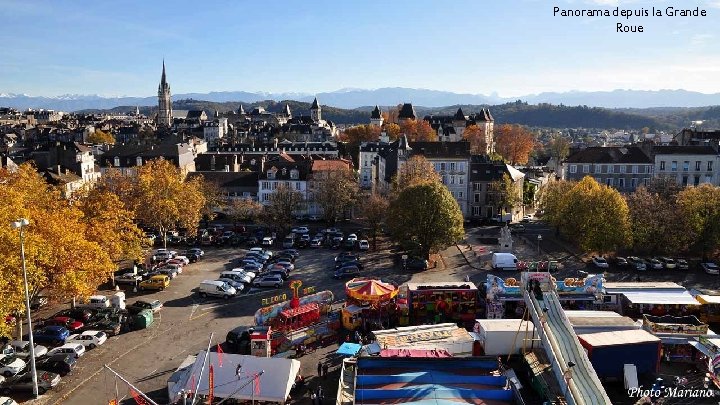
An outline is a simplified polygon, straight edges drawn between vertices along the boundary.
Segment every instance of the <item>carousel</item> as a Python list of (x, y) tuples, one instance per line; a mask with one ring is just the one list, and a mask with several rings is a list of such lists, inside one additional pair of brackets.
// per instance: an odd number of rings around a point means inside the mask
[(367, 278), (356, 278), (347, 282), (345, 286), (346, 296), (347, 294), (346, 305), (342, 311), (342, 322), (345, 329), (352, 331), (362, 327), (367, 330), (372, 328), (373, 325), (380, 327), (384, 325), (389, 326), (395, 319), (397, 308), (394, 300), (399, 290), (397, 286), (379, 280)]

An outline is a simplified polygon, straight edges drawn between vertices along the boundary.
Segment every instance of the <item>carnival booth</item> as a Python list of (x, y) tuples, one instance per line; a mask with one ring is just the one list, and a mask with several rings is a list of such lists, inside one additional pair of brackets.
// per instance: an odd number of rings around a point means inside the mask
[(699, 309), (699, 318), (702, 322), (709, 323), (720, 323), (720, 295), (704, 294), (697, 290), (691, 290), (690, 292), (701, 305)]
[(347, 282), (345, 288), (347, 299), (347, 304), (342, 311), (342, 318), (344, 328), (352, 331), (362, 327), (368, 328), (373, 324), (381, 325), (393, 323), (396, 316), (396, 305), (394, 299), (398, 293), (398, 287), (392, 284), (369, 278), (356, 278)]
[(663, 360), (668, 361), (693, 362), (695, 357), (691, 342), (696, 341), (695, 337), (706, 335), (711, 332), (707, 324), (702, 323), (696, 316), (688, 316), (676, 317), (667, 315), (663, 316), (655, 316), (643, 314), (643, 329), (651, 333), (660, 339), (662, 343), (662, 348)]
[(670, 315), (675, 316), (682, 316), (695, 313), (700, 309), (700, 303), (683, 286), (670, 282), (612, 282), (605, 284), (604, 300), (610, 303), (615, 303), (615, 309), (623, 315), (629, 316), (635, 319), (641, 319), (644, 313), (654, 316)]
[(698, 351), (693, 357), (694, 363), (698, 369), (704, 371), (708, 377), (712, 380), (716, 387), (720, 388), (720, 336), (712, 335), (708, 335), (704, 336), (699, 336), (689, 342)]
[(435, 324), (450, 322), (464, 325), (471, 329), (478, 313), (478, 288), (472, 282), (445, 282), (441, 283), (407, 283), (406, 305), (403, 309), (407, 312), (401, 315), (401, 319), (405, 319), (410, 325)]

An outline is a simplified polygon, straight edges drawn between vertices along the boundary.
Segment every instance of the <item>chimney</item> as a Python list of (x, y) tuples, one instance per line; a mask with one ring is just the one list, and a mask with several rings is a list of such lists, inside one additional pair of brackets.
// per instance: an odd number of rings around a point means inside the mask
[(266, 159), (264, 155), (263, 155), (260, 160), (260, 170), (259, 170), (261, 173), (264, 172), (265, 163)]
[(273, 148), (276, 149), (278, 148), (278, 138), (276, 137), (274, 137), (273, 142)]
[(227, 172), (230, 172), (230, 165), (225, 165), (225, 170), (223, 171)]
[(56, 172), (57, 170), (58, 175), (62, 174), (61, 167), (61, 165), (57, 165), (56, 168)]

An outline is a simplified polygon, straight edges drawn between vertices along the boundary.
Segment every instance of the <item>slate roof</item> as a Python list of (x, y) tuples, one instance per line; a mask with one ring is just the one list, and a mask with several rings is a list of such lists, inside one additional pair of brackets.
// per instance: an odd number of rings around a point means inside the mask
[(590, 164), (594, 163), (607, 164), (620, 164), (624, 163), (633, 164), (650, 164), (654, 162), (640, 147), (634, 146), (629, 146), (625, 147), (589, 147), (581, 150), (569, 156), (564, 162), (571, 163)]
[(379, 119), (383, 116), (381, 116), (381, 112), (378, 105), (376, 105), (371, 114), (371, 119)]
[[(271, 161), (266, 163), (263, 172), (259, 174), (259, 180), (268, 180), (267, 173), (275, 168), (276, 171), (274, 180), (304, 181), (307, 180), (310, 170), (311, 161), (292, 162), (280, 161)], [(293, 169), (297, 169), (299, 172), (299, 179), (291, 179), (290, 174)]]
[(416, 114), (413, 105), (410, 103), (404, 103), (398, 114), (398, 118), (401, 119), (416, 119)]
[(461, 142), (411, 142), (410, 145), (414, 154), (421, 154), (429, 158), (468, 158), (470, 155), (470, 142), (459, 141)]
[(82, 180), (82, 178), (70, 171), (65, 169), (60, 168), (60, 170), (56, 167), (52, 168), (49, 168), (42, 173), (43, 177), (50, 183), (54, 185), (60, 185), (70, 183), (77, 181)]
[(691, 155), (718, 155), (718, 151), (716, 151), (713, 147), (705, 145), (697, 145), (699, 146), (692, 145), (684, 146), (673, 145), (669, 146), (655, 146), (653, 149), (653, 153), (656, 155), (660, 154)]
[(320, 107), (318, 103), (317, 98), (315, 97), (311, 107), (311, 109), (320, 109)]
[(186, 118), (189, 119), (200, 119), (204, 112), (203, 110), (191, 110), (189, 111), (188, 112)]
[(203, 176), (206, 181), (214, 182), (223, 188), (235, 188), (242, 187), (251, 188), (257, 190), (259, 174), (256, 172), (235, 172), (213, 171), (207, 171), (201, 172), (192, 172), (188, 173), (188, 177), (192, 179), (193, 177)]
[(454, 116), (453, 117), (455, 120), (464, 121), (467, 119), (463, 113), (461, 108), (458, 108), (458, 109)]
[(476, 155), (471, 158), (469, 181), (472, 182), (491, 182), (501, 180), (504, 174), (507, 174), (517, 181), (524, 175), (520, 172), (502, 161), (492, 161), (483, 156)]

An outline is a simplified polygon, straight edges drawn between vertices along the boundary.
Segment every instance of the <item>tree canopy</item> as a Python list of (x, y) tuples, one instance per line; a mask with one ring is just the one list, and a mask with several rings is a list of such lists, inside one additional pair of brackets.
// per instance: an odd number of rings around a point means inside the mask
[(489, 191), (494, 204), (498, 212), (510, 210), (514, 207), (520, 205), (523, 201), (522, 194), (522, 190), (506, 172), (502, 178), (489, 184)]
[(486, 154), (488, 145), (487, 144), (486, 134), (483, 128), (475, 124), (469, 125), (471, 126), (466, 127), (463, 133), (463, 139), (470, 141), (471, 153), (476, 154)]
[(400, 132), (406, 135), (409, 141), (438, 141), (437, 132), (432, 127), (428, 121), (422, 120), (403, 120), (400, 124)]
[(93, 144), (111, 144), (111, 145), (115, 143), (115, 137), (110, 133), (97, 129), (87, 137), (87, 142)]
[(303, 197), (301, 193), (293, 189), (284, 183), (279, 183), (276, 189), (269, 196), (269, 200), (262, 215), (262, 222), (271, 227), (278, 228), (283, 231), (287, 230), (292, 221), (292, 215), (300, 207), (303, 202)]
[(373, 249), (377, 249), (377, 236), (383, 223), (387, 217), (387, 213), (389, 206), (389, 200), (380, 194), (374, 193), (362, 204), (362, 212), (363, 218), (370, 231), (369, 231), (373, 244)]
[(421, 155), (414, 155), (409, 158), (400, 168), (393, 180), (393, 188), (395, 192), (399, 192), (404, 188), (420, 183), (427, 182), (440, 182), (440, 176), (435, 170), (434, 165), (427, 160), (428, 159)]
[(508, 162), (513, 165), (518, 164), (527, 164), (531, 152), (535, 146), (535, 137), (527, 128), (517, 125), (503, 124), (494, 128), (495, 150)]
[(315, 184), (313, 194), (313, 200), (322, 209), (324, 219), (329, 223), (334, 224), (338, 219), (342, 218), (344, 213), (353, 206), (357, 198), (359, 191), (359, 186), (350, 168), (346, 170), (333, 170), (317, 171), (313, 173), (313, 181)]

